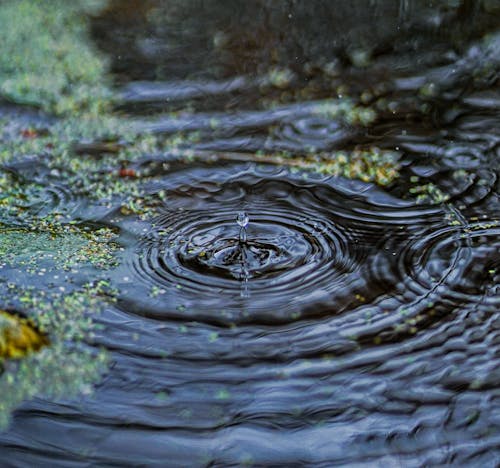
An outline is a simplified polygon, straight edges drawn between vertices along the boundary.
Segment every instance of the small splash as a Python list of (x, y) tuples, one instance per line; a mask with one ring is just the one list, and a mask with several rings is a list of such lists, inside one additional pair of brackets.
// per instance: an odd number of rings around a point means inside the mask
[(247, 239), (247, 233), (246, 229), (249, 223), (249, 217), (247, 213), (243, 211), (239, 211), (236, 217), (236, 221), (237, 223), (240, 227), (239, 238), (239, 242), (242, 243), (246, 243)]
[(248, 267), (247, 244), (247, 233), (246, 229), (249, 223), (249, 218), (248, 214), (244, 211), (239, 211), (236, 217), (236, 223), (240, 226), (239, 237), (239, 243), (238, 248), (240, 252), (241, 269), (240, 278), (241, 283), (240, 296), (242, 298), (246, 298), (250, 297), (250, 294), (248, 286), (249, 274)]
[(241, 227), (244, 228), (246, 228), (249, 222), (249, 217), (247, 213), (243, 211), (239, 212), (238, 213), (236, 219), (237, 224)]

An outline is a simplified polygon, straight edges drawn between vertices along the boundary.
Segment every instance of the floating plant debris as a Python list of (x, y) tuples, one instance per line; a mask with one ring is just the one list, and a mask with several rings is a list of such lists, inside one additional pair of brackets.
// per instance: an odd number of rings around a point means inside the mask
[(83, 229), (73, 226), (64, 226), (39, 220), (40, 224), (36, 230), (20, 229), (0, 229), (0, 253), (1, 257), (0, 268), (16, 266), (21, 267), (31, 274), (42, 276), (50, 270), (68, 270), (90, 263), (98, 268), (106, 269), (114, 265), (113, 253), (116, 249), (116, 245), (111, 242), (115, 236), (113, 232), (104, 228), (95, 230)]
[(330, 153), (307, 154), (299, 157), (288, 154), (251, 154), (243, 152), (239, 153), (219, 151), (215, 152), (191, 151), (186, 154), (190, 160), (196, 160), (214, 162), (222, 161), (245, 162), (260, 162), (266, 164), (272, 164), (319, 173), (332, 176), (341, 176), (352, 179), (357, 179), (367, 182), (374, 182), (382, 186), (391, 184), (399, 175), (399, 154), (394, 151), (381, 151), (378, 147), (365, 150), (355, 150), (351, 152), (342, 151)]
[(45, 336), (35, 329), (33, 325), (26, 319), (0, 309), (0, 359), (4, 359), (21, 358), (31, 352), (37, 351), (43, 346), (47, 345), (49, 342)]

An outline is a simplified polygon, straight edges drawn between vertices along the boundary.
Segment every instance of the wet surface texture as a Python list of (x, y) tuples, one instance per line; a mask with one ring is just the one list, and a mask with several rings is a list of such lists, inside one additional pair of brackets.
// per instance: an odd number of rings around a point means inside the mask
[[(500, 462), (500, 208), (499, 191), (500, 125), (498, 79), (500, 61), (498, 7), (487, 2), (441, 2), (432, 8), (425, 1), (382, 2), (372, 2), (363, 12), (346, 1), (334, 13), (328, 2), (291, 2), (290, 11), (271, 2), (201, 2), (154, 2), (115, 2), (93, 21), (94, 41), (110, 55), (117, 93), (116, 113), (133, 121), (134, 129), (170, 141), (167, 151), (144, 151), (137, 157), (103, 164), (90, 175), (91, 182), (121, 164), (120, 177), (141, 200), (140, 209), (130, 204), (126, 194), (99, 198), (94, 185), (80, 186), (77, 172), (22, 159), (3, 165), (2, 174), (16, 190), (19, 206), (3, 211), (2, 226), (27, 228), (41, 216), (57, 213), (63, 222), (116, 232), (116, 266), (98, 274), (117, 294), (95, 318), (99, 326), (84, 346), (109, 350), (109, 368), (91, 396), (58, 400), (39, 398), (25, 403), (15, 412), (11, 427), (0, 435), (0, 457), (13, 465), (98, 466), (263, 466), (497, 466)], [(71, 289), (95, 274), (91, 266), (60, 278), (36, 279), (38, 287)], [(79, 142), (83, 159), (109, 161), (109, 142)], [(327, 20), (345, 19), (345, 30), (329, 29)], [(356, 151), (366, 151), (372, 156), (356, 160)]]

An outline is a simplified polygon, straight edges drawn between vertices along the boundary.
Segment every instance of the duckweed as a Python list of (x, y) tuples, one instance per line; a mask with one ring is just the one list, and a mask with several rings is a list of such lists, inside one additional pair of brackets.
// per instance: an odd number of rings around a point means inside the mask
[[(88, 314), (89, 309), (97, 313), (102, 309), (104, 303), (104, 285), (97, 281), (71, 293), (38, 291), (33, 288), (13, 284), (9, 285), (9, 298), (25, 311), (30, 318), (30, 322), (21, 322), (23, 339), (5, 340), (6, 349), (11, 349), (11, 355), (6, 351), (2, 357), (3, 364), (3, 373), (0, 379), (0, 428), (5, 428), (10, 419), (11, 413), (20, 403), (35, 396), (51, 398), (70, 398), (80, 394), (89, 394), (92, 390), (92, 386), (100, 377), (107, 367), (107, 355), (103, 350), (90, 347), (83, 342), (91, 340), (95, 324)], [(27, 324), (32, 322), (43, 333), (48, 335), (48, 339), (28, 331)], [(26, 351), (39, 349), (38, 353), (31, 353), (21, 360), (4, 359), (24, 355)], [(106, 292), (106, 301), (110, 300), (109, 292)], [(10, 320), (3, 315), (2, 320)]]
[(15, 265), (32, 274), (41, 274), (48, 270), (61, 269), (66, 270), (88, 264), (98, 268), (105, 269), (117, 265), (113, 255), (118, 246), (112, 242), (116, 236), (110, 229), (104, 228), (96, 230), (86, 230), (74, 225), (59, 225), (41, 221), (40, 225), (36, 230), (18, 229), (10, 229), (0, 230), (0, 255), (2, 259), (0, 269), (7, 265)]

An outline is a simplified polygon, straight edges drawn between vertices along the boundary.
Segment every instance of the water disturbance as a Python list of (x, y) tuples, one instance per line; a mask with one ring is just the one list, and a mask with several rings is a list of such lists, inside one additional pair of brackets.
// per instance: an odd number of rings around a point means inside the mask
[(0, 459), (7, 466), (376, 466), (497, 466), (500, 459), (500, 243), (498, 70), (500, 65), (498, 7), (494, 2), (367, 2), (363, 8), (347, 2), (334, 10), (328, 2), (213, 2), (107, 2), (88, 16), (89, 44), (105, 56), (114, 81), (107, 119), (88, 128), (59, 116), (25, 110), (9, 93), (10, 103), (1, 108), (3, 144), (14, 155), (0, 159), (0, 310), (20, 310), (44, 336), (16, 361), (4, 352), (0, 385), (3, 395), (20, 394), (0, 401), (4, 431), (0, 433)]

